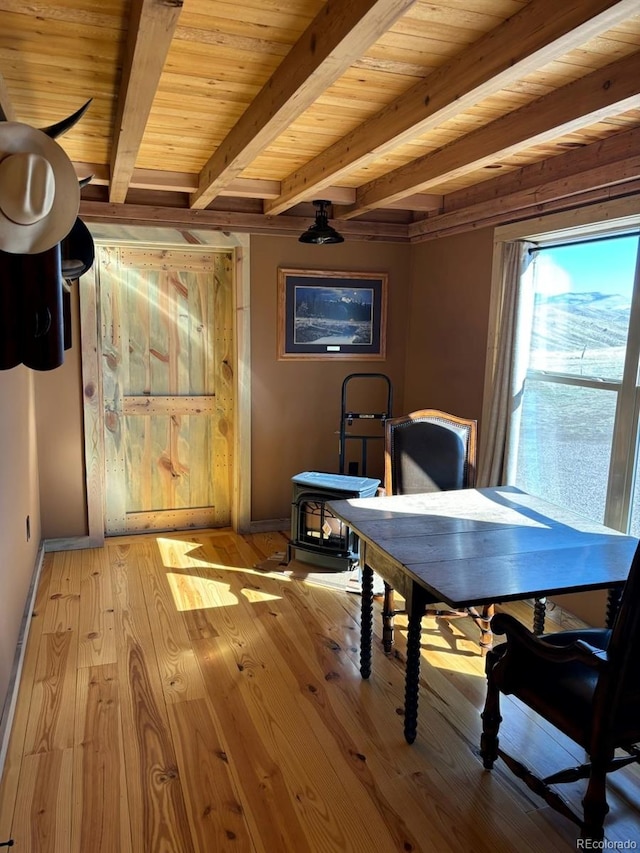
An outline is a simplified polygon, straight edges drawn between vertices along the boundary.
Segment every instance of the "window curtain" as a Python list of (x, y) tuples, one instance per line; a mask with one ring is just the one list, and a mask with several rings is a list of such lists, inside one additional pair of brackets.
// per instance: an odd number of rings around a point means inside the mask
[(532, 261), (534, 256), (527, 251), (536, 244), (523, 241), (504, 243), (502, 270), (498, 300), (498, 331), (488, 423), (483, 428), (485, 439), (483, 454), (479, 465), (477, 484), (482, 487), (509, 484), (517, 456), (517, 446), (524, 382), (527, 370), (533, 311)]

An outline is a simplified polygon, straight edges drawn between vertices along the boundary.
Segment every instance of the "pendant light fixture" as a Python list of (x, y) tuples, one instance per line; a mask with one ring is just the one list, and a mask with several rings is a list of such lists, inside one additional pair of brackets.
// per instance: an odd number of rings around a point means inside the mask
[(299, 238), (299, 242), (310, 244), (321, 244), (340, 243), (345, 240), (337, 231), (328, 224), (328, 217), (326, 211), (326, 207), (331, 203), (326, 200), (314, 200), (313, 203), (317, 209), (315, 223), (308, 228)]

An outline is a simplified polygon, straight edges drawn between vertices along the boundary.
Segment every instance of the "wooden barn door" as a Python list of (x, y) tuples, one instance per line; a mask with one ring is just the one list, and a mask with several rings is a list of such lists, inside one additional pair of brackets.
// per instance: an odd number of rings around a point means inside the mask
[(100, 247), (97, 267), (100, 311), (104, 421), (105, 533), (110, 535), (133, 532), (224, 526), (230, 523), (233, 416), (233, 375), (232, 255), (228, 252)]

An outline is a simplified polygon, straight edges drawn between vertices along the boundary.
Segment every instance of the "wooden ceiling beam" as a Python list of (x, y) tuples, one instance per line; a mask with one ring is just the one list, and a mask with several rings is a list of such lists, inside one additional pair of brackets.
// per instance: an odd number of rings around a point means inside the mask
[(334, 211), (335, 218), (348, 219), (376, 208), (386, 206), (416, 192), (422, 192), (445, 181), (494, 163), (496, 159), (550, 140), (600, 121), (607, 117), (640, 107), (640, 97), (637, 82), (640, 77), (640, 51), (589, 74), (470, 133), (434, 152), (417, 159), (358, 189), (356, 203), (345, 210)]
[(476, 211), (475, 218), (457, 217), (450, 215), (435, 217), (429, 228), (419, 235), (411, 237), (410, 243), (418, 243), (475, 230), (518, 222), (547, 214), (574, 211), (590, 206), (618, 199), (628, 199), (630, 203), (629, 213), (637, 215), (638, 211), (637, 197), (640, 196), (640, 179), (625, 181), (550, 199), (546, 202), (539, 202), (534, 206), (526, 205), (520, 208), (513, 205), (511, 199), (505, 200), (509, 205), (507, 210), (486, 207), (481, 211)]
[(133, 0), (129, 14), (129, 38), (117, 103), (112, 150), (109, 195), (111, 201), (117, 203), (125, 200), (145, 128), (159, 81), (181, 12), (182, 0)]
[(563, 209), (636, 192), (640, 189), (640, 127), (546, 160), (542, 163), (532, 164), (473, 188), (468, 192), (460, 191), (445, 198), (445, 212), (411, 223), (408, 230), (413, 241), (514, 220), (540, 214), (545, 211)]
[[(134, 225), (188, 227), (194, 229), (218, 230), (289, 236), (297, 235), (305, 231), (311, 223), (310, 217), (288, 215), (279, 217), (273, 217), (257, 214), (210, 210), (198, 210), (146, 205), (116, 204), (105, 202), (81, 200), (79, 214), (84, 222), (104, 222)], [(347, 239), (393, 242), (409, 242), (408, 225), (403, 223), (389, 223), (382, 221), (355, 221), (346, 223), (341, 231)]]
[[(537, 188), (554, 185), (566, 179), (569, 194), (578, 175), (581, 182), (583, 175), (600, 166), (609, 167), (616, 170), (622, 162), (628, 167), (635, 162), (637, 171), (625, 177), (640, 177), (640, 128), (634, 128), (591, 143), (576, 147), (572, 146), (565, 153), (528, 165), (473, 186), (445, 195), (442, 213), (451, 213), (487, 203), (499, 204), (505, 197), (529, 191), (533, 199), (537, 198)], [(618, 179), (618, 170), (611, 174), (613, 182)], [(419, 228), (421, 220), (412, 227)]]
[[(129, 189), (139, 189), (160, 192), (179, 192), (189, 194), (197, 189), (198, 176), (192, 173), (142, 169), (134, 169), (129, 185)], [(220, 192), (220, 196), (229, 196), (239, 198), (266, 199), (276, 198), (280, 193), (280, 182), (273, 180), (237, 178)], [(81, 162), (75, 162), (74, 167), (79, 178), (92, 175), (91, 183), (96, 186), (109, 186), (110, 178), (108, 166)], [(356, 188), (340, 187), (328, 187), (326, 191), (326, 199), (335, 204), (346, 205), (353, 204), (356, 199)], [(433, 201), (442, 197), (417, 195), (406, 198), (406, 205), (394, 205), (403, 209), (422, 210), (431, 210), (440, 205)]]
[(345, 176), (348, 172), (372, 162), (399, 145), (425, 133), (513, 83), (628, 18), (637, 12), (637, 0), (581, 0), (580, 4), (560, 3), (555, 0), (532, 0), (522, 10), (488, 33), (451, 61), (446, 63), (342, 139), (284, 180), (280, 198), (265, 204), (265, 212), (275, 214), (284, 212), (310, 193), (320, 198), (323, 188)]
[(190, 207), (202, 210), (232, 181), (275, 139), (334, 82), (338, 79), (367, 48), (377, 41), (417, 0), (349, 0), (348, 4), (340, 0), (328, 0), (299, 40), (291, 49), (267, 83), (202, 169), (199, 177), (198, 188), (191, 196)]
[(409, 210), (417, 212), (430, 212), (442, 210), (444, 205), (444, 196), (440, 195), (420, 193), (408, 196), (397, 202), (392, 202), (384, 207), (387, 209), (396, 209)]

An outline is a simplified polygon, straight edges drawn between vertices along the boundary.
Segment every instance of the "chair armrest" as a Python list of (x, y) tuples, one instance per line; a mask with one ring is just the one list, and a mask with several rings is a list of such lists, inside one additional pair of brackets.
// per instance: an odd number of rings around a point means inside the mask
[(535, 635), (514, 617), (508, 614), (500, 613), (494, 616), (491, 622), (491, 629), (494, 634), (506, 634), (508, 647), (511, 643), (517, 651), (524, 650), (544, 660), (559, 663), (579, 662), (587, 666), (597, 669), (605, 665), (608, 660), (607, 651), (590, 645), (584, 640), (573, 641), (564, 646), (555, 645)]

